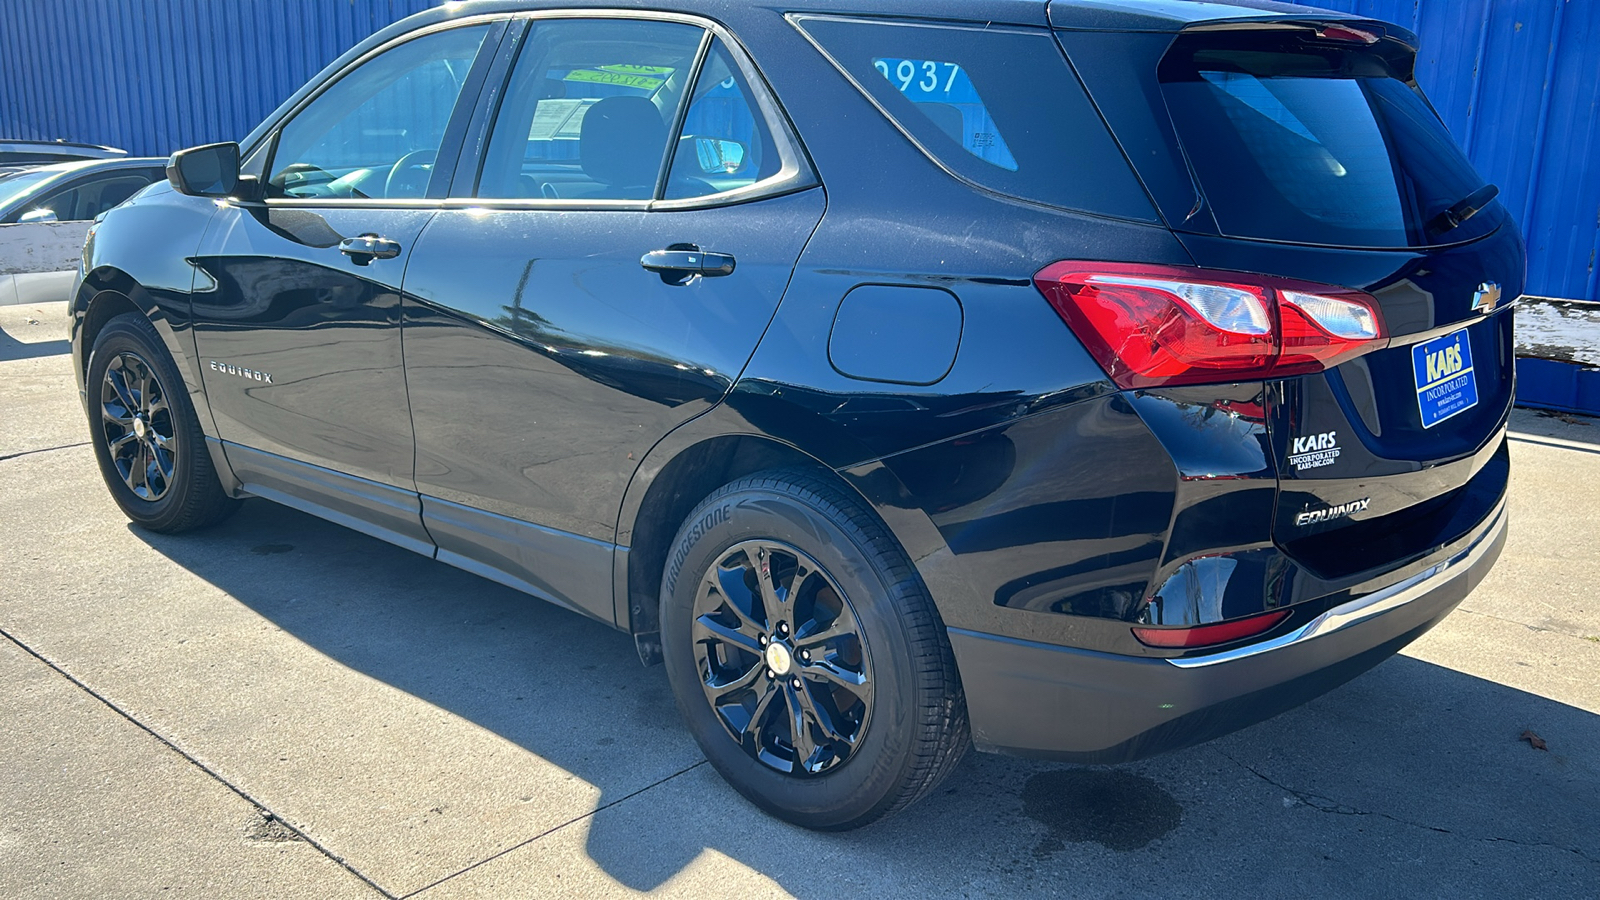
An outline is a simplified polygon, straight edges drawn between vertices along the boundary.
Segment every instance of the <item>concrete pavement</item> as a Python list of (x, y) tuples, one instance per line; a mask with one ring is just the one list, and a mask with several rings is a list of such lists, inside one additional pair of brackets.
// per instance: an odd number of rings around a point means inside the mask
[[(845, 835), (811, 834), (765, 818), (720, 782), (679, 723), (661, 670), (640, 668), (628, 637), (478, 578), (261, 500), (214, 530), (171, 538), (131, 529), (99, 484), (65, 354), (61, 304), (0, 308), (0, 880), (2, 896), (334, 897), (775, 896), (1350, 896), (1600, 896), (1600, 510), (1600, 424), (1517, 412), (1511, 537), (1500, 565), (1457, 614), (1394, 660), (1307, 706), (1205, 746), (1119, 768), (1078, 768), (972, 754), (940, 793), (885, 824)], [(1546, 740), (1548, 751), (1517, 740), (1528, 729)]]

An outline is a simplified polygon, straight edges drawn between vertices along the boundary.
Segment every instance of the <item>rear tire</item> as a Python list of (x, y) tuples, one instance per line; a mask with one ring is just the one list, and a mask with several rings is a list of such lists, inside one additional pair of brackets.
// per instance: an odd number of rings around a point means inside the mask
[(118, 505), (132, 522), (153, 532), (176, 533), (220, 522), (236, 510), (240, 502), (227, 496), (216, 473), (200, 425), (181, 376), (154, 327), (144, 316), (127, 312), (110, 319), (100, 331), (91, 350), (86, 382), (91, 443), (104, 480)]
[(840, 487), (802, 468), (759, 472), (719, 488), (697, 507), (680, 529), (664, 571), (660, 621), (665, 666), (682, 715), (709, 761), (734, 788), (766, 812), (797, 825), (826, 831), (856, 828), (896, 812), (932, 791), (961, 759), (969, 744), (965, 703), (945, 629), (913, 565), (877, 517)]

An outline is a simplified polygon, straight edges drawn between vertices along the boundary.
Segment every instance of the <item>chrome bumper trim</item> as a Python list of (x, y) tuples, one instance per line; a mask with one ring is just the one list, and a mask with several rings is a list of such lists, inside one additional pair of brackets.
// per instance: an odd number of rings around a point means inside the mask
[(1183, 669), (1204, 667), (1251, 657), (1300, 643), (1335, 632), (1407, 604), (1426, 595), (1436, 588), (1440, 579), (1447, 579), (1469, 569), (1480, 560), (1506, 526), (1506, 503), (1503, 499), (1488, 518), (1489, 524), (1466, 547), (1449, 558), (1401, 582), (1330, 609), (1300, 628), (1270, 640), (1208, 655), (1166, 660), (1172, 665)]

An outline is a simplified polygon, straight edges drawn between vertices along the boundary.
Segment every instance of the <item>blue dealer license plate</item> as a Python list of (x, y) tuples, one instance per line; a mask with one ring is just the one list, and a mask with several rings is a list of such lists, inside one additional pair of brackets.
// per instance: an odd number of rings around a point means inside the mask
[(1414, 346), (1412, 351), (1415, 383), (1423, 428), (1429, 428), (1475, 406), (1478, 398), (1468, 333), (1465, 329)]

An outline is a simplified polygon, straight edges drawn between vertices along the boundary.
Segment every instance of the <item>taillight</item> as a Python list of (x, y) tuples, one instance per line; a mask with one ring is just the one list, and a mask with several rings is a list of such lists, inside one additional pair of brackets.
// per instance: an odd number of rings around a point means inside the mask
[(1132, 630), (1137, 639), (1148, 646), (1166, 649), (1183, 649), (1221, 644), (1256, 636), (1265, 633), (1278, 624), (1289, 614), (1289, 610), (1280, 610), (1245, 618), (1191, 627), (1134, 627)]
[(1370, 295), (1349, 289), (1256, 275), (1183, 267), (1119, 263), (1064, 261), (1047, 266), (1034, 277), (1036, 286), (1119, 387), (1126, 389), (1156, 386), (1257, 380), (1320, 371), (1382, 347), (1387, 343), (1379, 305)]

